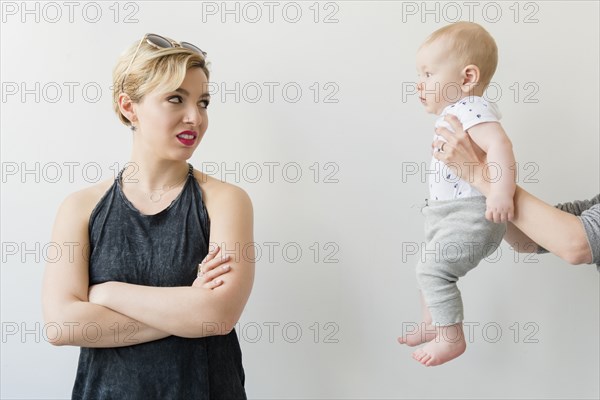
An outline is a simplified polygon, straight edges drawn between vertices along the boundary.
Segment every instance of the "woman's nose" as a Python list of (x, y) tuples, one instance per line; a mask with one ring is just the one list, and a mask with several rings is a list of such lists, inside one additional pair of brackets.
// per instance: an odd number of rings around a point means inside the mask
[(189, 108), (186, 114), (186, 119), (185, 119), (188, 124), (192, 124), (195, 126), (197, 126), (201, 124), (203, 120), (202, 115), (198, 107), (194, 106)]

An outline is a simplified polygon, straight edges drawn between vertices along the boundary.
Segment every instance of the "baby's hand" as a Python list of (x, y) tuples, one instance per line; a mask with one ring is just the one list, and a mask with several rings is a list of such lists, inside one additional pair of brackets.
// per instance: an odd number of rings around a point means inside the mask
[(491, 194), (486, 200), (486, 218), (490, 221), (497, 223), (512, 221), (514, 216), (514, 208), (513, 199), (511, 196)]
[(229, 254), (223, 257), (216, 257), (220, 249), (218, 246), (209, 253), (198, 267), (198, 275), (191, 287), (203, 287), (209, 289), (213, 289), (223, 284), (223, 280), (217, 278), (220, 276), (230, 271), (231, 269), (230, 265), (224, 265), (230, 258)]

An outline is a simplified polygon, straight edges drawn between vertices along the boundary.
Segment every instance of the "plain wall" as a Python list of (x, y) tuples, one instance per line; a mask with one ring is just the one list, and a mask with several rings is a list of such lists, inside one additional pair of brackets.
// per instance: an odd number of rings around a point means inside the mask
[(111, 177), (127, 162), (131, 151), (131, 132), (118, 121), (111, 108), (111, 71), (120, 53), (149, 31), (196, 44), (210, 54), (213, 88), (209, 130), (190, 162), (197, 168), (246, 189), (254, 202), (256, 247), (260, 249), (253, 292), (238, 327), (250, 399), (322, 398), (599, 398), (599, 275), (594, 266), (571, 266), (554, 255), (520, 255), (505, 244), (460, 282), (468, 327), (468, 350), (462, 357), (438, 368), (425, 368), (411, 358), (412, 349), (398, 345), (395, 338), (419, 319), (419, 302), (414, 269), (425, 236), (419, 206), (428, 195), (423, 175), (429, 162), (434, 116), (425, 113), (414, 92), (416, 49), (429, 33), (458, 19), (479, 22), (496, 38), (500, 62), (488, 98), (497, 102), (503, 114), (502, 124), (513, 142), (521, 186), (550, 204), (590, 198), (599, 192), (599, 5), (596, 1), (476, 2), (185, 2), (150, 2), (119, 3), (3, 2), (1, 33), (1, 147), (2, 165), (1, 226), (2, 399), (69, 398), (74, 380), (79, 348), (52, 346), (45, 341), (40, 295), (43, 271), (51, 249), (50, 234), (58, 206), (69, 193)]

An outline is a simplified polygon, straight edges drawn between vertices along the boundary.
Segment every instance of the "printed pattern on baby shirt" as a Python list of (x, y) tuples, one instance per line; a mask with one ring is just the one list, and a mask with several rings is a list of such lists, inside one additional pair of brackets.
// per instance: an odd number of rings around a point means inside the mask
[[(452, 128), (443, 118), (448, 114), (455, 115), (463, 125), (463, 129), (466, 130), (478, 124), (486, 122), (497, 122), (501, 119), (501, 114), (496, 104), (487, 101), (481, 97), (477, 96), (470, 96), (446, 107), (436, 120), (435, 127), (443, 127), (453, 132)], [(454, 169), (448, 166), (434, 157), (432, 157), (428, 179), (429, 191), (431, 200), (449, 200), (468, 197), (481, 196), (483, 195), (464, 180), (460, 179), (454, 172)], [(444, 137), (434, 134), (434, 140), (438, 140), (445, 141)]]

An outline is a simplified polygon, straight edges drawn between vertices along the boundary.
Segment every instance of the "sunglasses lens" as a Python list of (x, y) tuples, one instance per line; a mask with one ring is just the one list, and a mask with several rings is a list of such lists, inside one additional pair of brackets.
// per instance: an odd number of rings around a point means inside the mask
[(147, 36), (147, 40), (156, 46), (162, 48), (170, 48), (174, 46), (166, 39), (161, 36), (154, 34), (150, 34)]
[(208, 54), (196, 46), (190, 43), (186, 42), (181, 42), (181, 46), (188, 49), (198, 53), (204, 57)]

